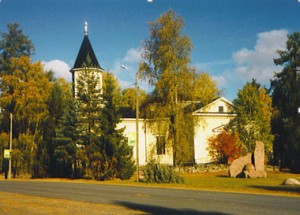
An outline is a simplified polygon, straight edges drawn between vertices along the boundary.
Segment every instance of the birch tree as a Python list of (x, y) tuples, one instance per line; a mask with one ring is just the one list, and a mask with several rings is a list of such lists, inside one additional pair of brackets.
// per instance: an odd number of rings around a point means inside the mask
[[(159, 135), (163, 134), (168, 136), (168, 146), (171, 147), (173, 154), (173, 164), (177, 165), (190, 160), (192, 151), (191, 149), (193, 142), (193, 125), (191, 115), (186, 113), (184, 109), (187, 101), (198, 100), (198, 102), (205, 100), (206, 101), (210, 100), (219, 93), (213, 91), (211, 98), (207, 99), (201, 97), (198, 80), (200, 76), (197, 70), (191, 66), (190, 54), (192, 49), (192, 44), (190, 38), (182, 33), (184, 22), (182, 17), (176, 15), (174, 11), (170, 10), (163, 14), (154, 22), (150, 22), (150, 37), (144, 41), (143, 46), (144, 51), (142, 55), (143, 60), (139, 66), (139, 70), (140, 78), (147, 79), (154, 89), (148, 101), (148, 109), (146, 112), (149, 116), (155, 119), (156, 128), (159, 127), (160, 129), (153, 132)], [(212, 91), (217, 90), (213, 87)]]

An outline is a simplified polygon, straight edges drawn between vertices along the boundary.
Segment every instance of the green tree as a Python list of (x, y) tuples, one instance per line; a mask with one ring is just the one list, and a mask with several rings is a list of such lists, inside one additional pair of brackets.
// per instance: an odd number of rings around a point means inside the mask
[(22, 57), (18, 58), (12, 58), (10, 62), (10, 67), (13, 68), (11, 75), (3, 75), (0, 83), (1, 91), (1, 98), (0, 96), (1, 105), (4, 109), (13, 112), (15, 124), (19, 124), (17, 128), (15, 128), (18, 133), (24, 133), (29, 132), (33, 134), (33, 135), (38, 134), (38, 128), (47, 115), (48, 114), (47, 105), (47, 101), (49, 97), (51, 89), (51, 85), (46, 74), (43, 70), (41, 63), (31, 63), (31, 60), (27, 57)]
[(191, 94), (191, 100), (194, 101), (199, 101), (204, 105), (208, 104), (209, 103), (214, 99), (218, 97), (220, 97), (221, 93), (218, 88), (217, 84), (207, 72), (200, 72), (196, 70), (195, 73), (193, 80), (192, 78)]
[(78, 178), (83, 176), (82, 168), (77, 166), (77, 151), (82, 150), (76, 146), (79, 142), (78, 139), (78, 119), (76, 106), (74, 98), (71, 95), (71, 87), (69, 96), (67, 98), (67, 104), (63, 115), (60, 121), (56, 130), (56, 136), (53, 140), (54, 146), (53, 158), (55, 169), (55, 176), (59, 177)]
[(156, 123), (160, 123), (162, 119), (167, 118), (169, 122), (169, 136), (168, 140), (171, 142), (173, 153), (173, 164), (178, 165), (178, 149), (186, 148), (183, 146), (179, 147), (179, 139), (178, 131), (180, 128), (178, 124), (180, 119), (178, 117), (179, 113), (178, 100), (181, 100), (181, 96), (184, 95), (187, 89), (183, 80), (188, 79), (190, 75), (189, 71), (190, 53), (192, 46), (190, 39), (186, 35), (182, 35), (181, 31), (184, 25), (183, 20), (171, 10), (167, 13), (165, 13), (158, 18), (156, 22), (150, 22), (150, 38), (145, 40), (143, 47), (145, 51), (142, 55), (144, 62), (140, 63), (139, 70), (143, 75), (143, 76), (149, 78), (150, 84), (154, 85), (155, 89), (153, 94), (156, 101), (156, 105), (152, 105), (152, 109), (157, 118)]
[[(2, 76), (0, 85), (1, 91), (0, 99), (1, 105), (4, 109), (1, 113), (5, 116), (6, 121), (10, 112), (13, 114), (13, 137), (21, 143), (23, 144), (19, 145), (30, 144), (22, 148), (30, 149), (30, 148), (39, 150), (43, 146), (42, 142), (42, 126), (49, 113), (47, 107), (47, 102), (50, 94), (51, 88), (47, 73), (43, 71), (42, 65), (38, 62), (33, 64), (28, 56), (22, 56), (19, 58), (11, 58), (9, 66), (12, 69), (10, 74), (6, 74)], [(8, 132), (8, 126), (3, 127), (3, 131)], [(34, 154), (38, 151), (32, 149), (30, 153)], [(32, 143), (31, 139), (37, 147), (31, 147)], [(35, 155), (39, 156), (43, 153), (41, 151)], [(7, 121), (2, 124), (5, 125), (9, 125)], [(20, 153), (25, 153), (22, 149)], [(31, 157), (37, 158), (34, 156), (30, 156)]]
[(101, 90), (98, 86), (100, 81), (96, 71), (93, 69), (94, 67), (91, 62), (91, 59), (88, 55), (87, 62), (82, 65), (83, 70), (79, 73), (77, 82), (76, 86), (76, 90), (77, 94), (75, 96), (77, 101), (78, 107), (79, 123), (80, 135), (84, 145), (90, 145), (94, 134), (95, 135), (99, 135), (100, 133), (99, 127), (100, 121), (101, 106), (102, 102)]
[(300, 106), (300, 53), (300, 32), (296, 32), (288, 36), (286, 47), (286, 50), (282, 50), (278, 51), (280, 56), (278, 59), (274, 59), (275, 65), (282, 65), (283, 67), (282, 71), (275, 74), (275, 78), (271, 82), (271, 88), (274, 111), (273, 118), (272, 130), (275, 135), (274, 147), (275, 153), (274, 153), (276, 161), (282, 165), (280, 166), (290, 168), (296, 172), (300, 172), (300, 160), (299, 156), (300, 150), (300, 115), (297, 110)]
[(140, 63), (139, 71), (146, 77), (149, 79), (150, 84), (154, 85), (158, 96), (164, 99), (166, 103), (172, 103), (181, 98), (182, 92), (184, 95), (187, 90), (184, 85), (184, 79), (189, 80), (190, 72), (189, 73), (190, 54), (192, 46), (191, 42), (188, 36), (182, 35), (181, 31), (184, 24), (183, 19), (175, 14), (171, 9), (168, 13), (165, 13), (158, 18), (156, 22), (150, 22), (150, 38), (145, 40), (143, 45), (144, 51), (142, 55), (144, 62)]
[[(210, 77), (199, 73), (196, 69), (190, 66), (190, 53), (192, 48), (192, 44), (188, 36), (182, 34), (182, 29), (184, 25), (183, 19), (175, 14), (171, 9), (168, 12), (161, 15), (156, 22), (150, 22), (150, 38), (145, 40), (143, 46), (144, 51), (142, 55), (143, 59), (139, 66), (139, 72), (142, 77), (148, 79), (150, 84), (154, 86), (154, 90), (147, 102), (148, 110), (145, 111), (149, 117), (155, 118), (154, 124), (163, 124), (151, 126), (155, 129), (153, 132), (162, 135), (161, 133), (168, 134), (168, 145), (172, 147), (173, 155), (173, 164), (177, 165), (183, 162), (189, 161), (192, 153), (191, 146), (193, 143), (193, 121), (191, 117), (191, 113), (187, 113), (184, 108), (189, 102), (197, 100), (203, 103), (209, 101), (217, 95), (215, 84), (211, 81), (213, 88), (210, 90), (214, 93), (209, 93), (203, 97), (200, 86), (204, 87), (202, 80), (206, 77)], [(167, 129), (159, 130), (156, 128), (166, 128), (165, 124), (169, 125)]]
[[(7, 149), (7, 143), (9, 142), (9, 138), (8, 133), (2, 132), (0, 134), (0, 166), (1, 170), (0, 172), (3, 173), (4, 171), (3, 166), (4, 168), (4, 149)], [(0, 117), (2, 117), (1, 114)]]
[(7, 25), (8, 31), (8, 33), (1, 33), (2, 39), (1, 41), (0, 39), (0, 73), (1, 75), (10, 73), (11, 72), (9, 68), (10, 60), (12, 58), (18, 58), (22, 56), (26, 56), (28, 57), (33, 53), (35, 49), (34, 46), (30, 40), (28, 36), (24, 35), (23, 32), (18, 23), (8, 23)]
[[(23, 34), (23, 32), (18, 23), (7, 23), (8, 33), (1, 33), (0, 48), (0, 76), (2, 80), (3, 76), (12, 75), (15, 69), (14, 64), (10, 61), (14, 58), (18, 58), (22, 56), (26, 56), (29, 57), (34, 51), (34, 47), (32, 43), (27, 36)], [(6, 103), (5, 106), (2, 103), (0, 107), (5, 108), (4, 115), (6, 116), (2, 118), (2, 128), (6, 132), (6, 128), (9, 128), (9, 113), (12, 113), (14, 110), (16, 101), (11, 97), (10, 103)], [(12, 86), (14, 78), (10, 78), (11, 83), (2, 84), (1, 88), (1, 92), (5, 92), (7, 94), (13, 94), (14, 87)], [(5, 78), (8, 79), (8, 77)], [(2, 88), (5, 87), (5, 89)]]
[[(136, 111), (136, 90), (133, 88), (127, 88), (122, 91), (121, 103), (120, 106), (121, 110), (120, 111), (127, 117), (135, 117)], [(142, 108), (146, 100), (147, 96), (146, 92), (144, 90), (138, 89), (139, 106)]]
[(66, 146), (70, 148), (68, 144), (72, 141), (62, 133), (70, 125), (66, 125), (66, 128), (63, 127), (64, 119), (65, 115), (69, 113), (71, 106), (69, 105), (74, 105), (73, 98), (71, 90), (71, 85), (63, 79), (54, 79), (52, 83), (51, 92), (47, 104), (49, 113), (44, 123), (43, 130), (43, 138), (45, 150), (47, 151), (47, 158), (44, 165), (48, 166), (47, 171), (49, 176), (56, 177), (71, 177), (73, 172), (72, 171), (72, 167), (74, 159), (71, 159), (75, 151), (66, 150)]
[(12, 164), (12, 165), (15, 169), (17, 175), (23, 174), (24, 175), (28, 175), (32, 174), (32, 169), (34, 166), (35, 161), (36, 157), (37, 146), (36, 141), (34, 141), (33, 135), (24, 133), (23, 133), (18, 136), (18, 139), (14, 139), (13, 143)]
[(80, 145), (83, 145), (83, 150), (76, 153), (81, 161), (84, 172), (90, 177), (95, 172), (93, 168), (95, 165), (94, 161), (99, 158), (101, 154), (97, 147), (97, 142), (101, 134), (100, 126), (101, 120), (101, 109), (103, 105), (102, 98), (102, 93), (99, 85), (100, 81), (99, 72), (92, 63), (90, 56), (88, 54), (86, 62), (83, 63), (82, 67), (82, 71), (78, 72), (78, 77), (76, 81), (76, 93), (75, 97), (77, 105), (78, 119), (78, 127), (79, 139)]
[[(114, 91), (112, 93), (114, 101), (113, 101), (118, 107), (121, 106), (122, 106), (122, 98), (121, 89), (119, 85), (118, 80), (119, 79), (115, 78), (111, 81), (113, 81)], [(111, 74), (108, 70), (108, 72), (103, 71), (105, 72), (102, 72), (102, 80), (105, 80), (107, 79), (107, 76), (111, 76)], [(102, 91), (105, 87), (106, 89), (106, 84), (108, 84), (104, 81), (103, 82)]]
[(93, 163), (94, 177), (99, 180), (102, 180), (116, 177), (122, 179), (129, 179), (133, 175), (134, 171), (134, 163), (132, 157), (132, 150), (129, 146), (123, 134), (124, 129), (117, 129), (117, 124), (120, 123), (120, 116), (118, 107), (115, 102), (114, 98), (116, 85), (116, 81), (111, 73), (107, 73), (104, 82), (105, 82), (103, 90), (104, 90), (103, 94), (104, 106), (102, 110), (100, 129), (102, 134), (97, 145), (95, 147), (93, 159), (94, 157)]
[(232, 121), (230, 125), (233, 130), (237, 133), (242, 145), (246, 151), (252, 153), (255, 148), (255, 141), (263, 141), (265, 146), (265, 150), (270, 158), (272, 154), (272, 146), (273, 136), (271, 133), (271, 123), (272, 107), (272, 103), (271, 99), (266, 90), (259, 85), (254, 79), (251, 83), (246, 83), (241, 90), (238, 91), (238, 98), (234, 100), (235, 111), (237, 115)]

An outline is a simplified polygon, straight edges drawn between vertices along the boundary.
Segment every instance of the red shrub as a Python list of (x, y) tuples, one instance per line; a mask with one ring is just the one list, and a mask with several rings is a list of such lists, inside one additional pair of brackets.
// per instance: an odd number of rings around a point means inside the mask
[(238, 145), (238, 137), (234, 134), (223, 131), (223, 132), (217, 135), (210, 138), (209, 139), (209, 144), (208, 148), (210, 156), (212, 156), (215, 161), (226, 164), (230, 163), (235, 159), (239, 157), (240, 157), (243, 152), (242, 148)]

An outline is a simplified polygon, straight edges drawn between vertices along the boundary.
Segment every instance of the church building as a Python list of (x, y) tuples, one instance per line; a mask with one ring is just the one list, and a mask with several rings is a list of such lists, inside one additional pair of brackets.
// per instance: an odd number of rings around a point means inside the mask
[[(208, 138), (221, 132), (224, 126), (228, 124), (236, 115), (232, 111), (233, 104), (225, 98), (221, 97), (213, 101), (209, 104), (193, 112), (193, 116), (197, 123), (195, 131), (194, 142), (194, 160), (196, 164), (204, 163), (208, 163), (213, 161), (208, 151)], [(139, 165), (144, 165), (153, 159), (163, 164), (173, 165), (173, 154), (172, 147), (167, 147), (166, 140), (167, 142), (167, 137), (152, 133), (147, 124), (147, 119), (139, 119), (139, 145), (138, 147)], [(99, 77), (99, 83), (97, 87), (102, 90), (102, 73), (105, 71), (101, 68), (88, 37), (88, 26), (85, 22), (84, 37), (80, 48), (73, 68), (71, 69), (74, 95), (76, 95), (76, 85), (79, 74), (87, 68)], [(128, 140), (128, 144), (132, 147), (134, 160), (136, 160), (136, 118), (122, 118), (120, 123), (118, 124), (117, 128), (125, 128), (124, 135)], [(89, 65), (86, 64), (90, 61)]]

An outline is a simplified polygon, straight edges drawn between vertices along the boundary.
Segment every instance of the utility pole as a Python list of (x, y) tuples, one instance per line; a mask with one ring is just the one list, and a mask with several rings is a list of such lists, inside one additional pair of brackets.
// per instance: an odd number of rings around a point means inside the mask
[(139, 100), (138, 87), (138, 72), (136, 72), (136, 80), (135, 84), (136, 96), (136, 164), (137, 178), (137, 182), (139, 182), (139, 102), (138, 98)]
[[(138, 72), (136, 72), (135, 79), (135, 83), (136, 101), (136, 166), (137, 178), (137, 182), (139, 182), (139, 101), (138, 84)], [(121, 68), (128, 70), (128, 69), (125, 65), (121, 65)]]
[(11, 179), (12, 165), (11, 157), (12, 147), (12, 128), (13, 130), (12, 125), (13, 115), (14, 114), (10, 113), (10, 131), (9, 140), (10, 148), (9, 146), (10, 151), (9, 164), (8, 175), (8, 179)]

